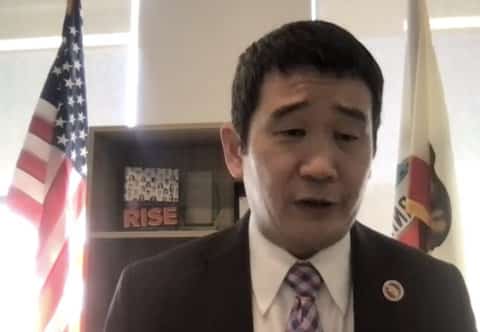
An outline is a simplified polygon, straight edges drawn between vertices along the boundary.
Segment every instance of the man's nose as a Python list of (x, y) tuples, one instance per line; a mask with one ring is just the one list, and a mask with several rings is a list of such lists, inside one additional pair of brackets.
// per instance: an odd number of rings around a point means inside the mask
[(338, 173), (333, 151), (332, 152), (333, 147), (329, 147), (328, 144), (317, 144), (312, 147), (300, 166), (300, 175), (304, 177), (319, 181), (334, 180), (338, 178)]

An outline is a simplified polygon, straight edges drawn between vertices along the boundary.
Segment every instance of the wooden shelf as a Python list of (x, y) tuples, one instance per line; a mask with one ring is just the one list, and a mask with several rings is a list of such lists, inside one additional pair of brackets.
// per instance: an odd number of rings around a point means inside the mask
[[(225, 166), (219, 134), (219, 124), (207, 124), (203, 125), (172, 125), (136, 128), (116, 127), (94, 127), (90, 128), (88, 193), (87, 212), (89, 223), (89, 231), (96, 232), (118, 231), (123, 218), (123, 183), (125, 166), (172, 168), (180, 169), (180, 208), (185, 225), (212, 224), (219, 228), (225, 228), (234, 223), (234, 184)], [(199, 188), (194, 175), (209, 173), (212, 184), (210, 188)], [(211, 209), (210, 213), (194, 214), (195, 210), (203, 211)], [(210, 191), (210, 196), (201, 194), (202, 189), (206, 192)], [(210, 215), (212, 220), (206, 220), (204, 215)]]
[[(119, 127), (91, 127), (89, 133), (87, 217), (88, 228), (89, 250), (86, 284), (86, 331), (101, 331), (110, 301), (121, 270), (129, 263), (168, 250), (174, 246), (196, 238), (208, 235), (234, 224), (234, 183), (225, 166), (219, 133), (220, 124), (191, 124), (155, 126), (135, 128)], [(125, 166), (149, 168), (169, 168), (178, 169), (180, 174), (178, 211), (180, 223), (171, 229), (163, 228), (123, 229), (124, 191)]]

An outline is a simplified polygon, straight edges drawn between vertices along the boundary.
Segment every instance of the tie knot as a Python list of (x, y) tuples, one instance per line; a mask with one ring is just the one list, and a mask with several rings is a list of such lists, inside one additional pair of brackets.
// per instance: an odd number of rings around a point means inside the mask
[(307, 262), (300, 262), (293, 265), (290, 269), (285, 279), (286, 283), (296, 292), (298, 296), (315, 298), (320, 288), (322, 283), (322, 279), (319, 274), (315, 267), (313, 267), (311, 263)]

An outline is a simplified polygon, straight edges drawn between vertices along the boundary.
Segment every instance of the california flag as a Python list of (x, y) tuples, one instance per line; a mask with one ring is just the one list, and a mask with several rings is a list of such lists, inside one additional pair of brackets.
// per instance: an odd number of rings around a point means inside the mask
[(400, 138), (399, 159), (397, 169), (396, 193), (393, 229), (394, 237), (407, 244), (428, 252), (433, 251), (433, 255), (461, 266), (462, 249), (456, 245), (462, 243), (460, 237), (460, 222), (457, 216), (455, 200), (456, 192), (455, 188), (453, 159), (447, 113), (443, 91), (436, 58), (432, 43), (427, 10), (425, 0), (410, 0), (408, 12), (408, 36), (406, 54), (402, 117)]

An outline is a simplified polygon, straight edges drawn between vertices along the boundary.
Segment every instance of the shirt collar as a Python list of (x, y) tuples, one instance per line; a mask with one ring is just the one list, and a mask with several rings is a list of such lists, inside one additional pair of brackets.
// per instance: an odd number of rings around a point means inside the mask
[[(282, 284), (285, 277), (291, 266), (299, 260), (283, 249), (270, 242), (260, 231), (255, 221), (250, 214), (249, 229), (249, 244), (252, 285), (254, 297), (263, 316), (267, 312)], [(350, 271), (350, 233), (348, 232), (344, 237), (331, 246), (320, 251), (313, 256), (308, 260), (320, 273), (328, 290), (334, 301), (344, 315), (346, 313), (348, 304), (351, 286)]]
[(309, 260), (320, 273), (328, 290), (334, 301), (344, 315), (347, 311), (351, 286), (350, 248), (351, 244), (350, 239), (350, 232), (347, 232), (344, 237), (332, 245), (320, 251), (313, 256)]

